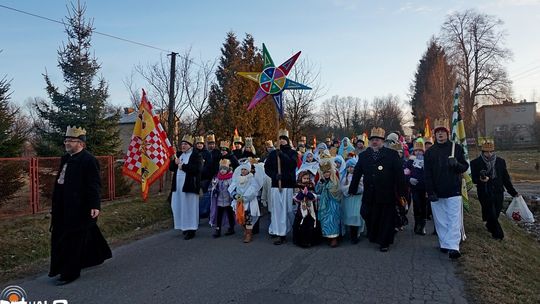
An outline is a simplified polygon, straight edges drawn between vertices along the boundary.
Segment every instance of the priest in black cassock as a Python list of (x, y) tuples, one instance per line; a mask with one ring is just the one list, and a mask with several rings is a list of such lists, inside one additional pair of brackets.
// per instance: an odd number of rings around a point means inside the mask
[(112, 253), (97, 224), (97, 220), (101, 208), (100, 203), (101, 189), (99, 164), (96, 158), (85, 149), (86, 130), (68, 126), (64, 142), (66, 153), (61, 159), (59, 173), (55, 181), (52, 203), (51, 244), (51, 261), (49, 277), (60, 275), (56, 285), (67, 284), (78, 278), (82, 268), (98, 265), (112, 257)]
[(391, 149), (384, 147), (385, 131), (381, 128), (373, 128), (369, 140), (369, 147), (362, 153), (358, 157), (358, 161), (355, 167), (352, 180), (349, 189), (349, 194), (356, 194), (360, 180), (363, 176), (364, 191), (362, 201), (361, 214), (366, 223), (367, 233), (368, 239), (372, 242), (379, 244), (381, 253), (389, 250), (389, 245), (393, 243), (395, 231), (396, 206), (400, 198), (404, 193), (404, 174), (401, 161), (397, 152)]

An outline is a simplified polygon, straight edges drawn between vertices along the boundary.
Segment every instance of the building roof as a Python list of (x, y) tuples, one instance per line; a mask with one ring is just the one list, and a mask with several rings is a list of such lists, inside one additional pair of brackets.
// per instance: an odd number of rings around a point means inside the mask
[(137, 114), (139, 114), (135, 111), (132, 112), (127, 114), (123, 112), (120, 115), (119, 124), (135, 124), (137, 118)]
[(516, 103), (506, 103), (500, 104), (484, 105), (477, 109), (479, 110), (483, 108), (503, 107), (517, 106), (530, 105), (535, 105), (538, 103), (536, 102), (520, 102)]

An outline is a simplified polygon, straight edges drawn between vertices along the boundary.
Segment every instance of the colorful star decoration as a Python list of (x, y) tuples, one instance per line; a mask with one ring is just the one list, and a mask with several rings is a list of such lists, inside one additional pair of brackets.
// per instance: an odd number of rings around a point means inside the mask
[(257, 104), (261, 102), (269, 95), (273, 96), (274, 103), (280, 116), (283, 117), (283, 99), (282, 94), (284, 90), (308, 90), (312, 88), (294, 81), (286, 77), (302, 52), (298, 52), (278, 67), (275, 67), (274, 63), (265, 45), (263, 43), (263, 56), (264, 66), (262, 72), (238, 72), (239, 75), (251, 80), (259, 83), (259, 87), (256, 93), (252, 99), (248, 107), (248, 111), (253, 109)]

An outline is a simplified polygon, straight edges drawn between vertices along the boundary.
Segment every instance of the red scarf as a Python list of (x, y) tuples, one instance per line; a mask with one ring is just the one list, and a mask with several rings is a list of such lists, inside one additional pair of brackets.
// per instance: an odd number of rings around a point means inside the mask
[(233, 174), (233, 172), (231, 171), (225, 174), (221, 174), (221, 172), (218, 173), (217, 178), (220, 180), (224, 180), (231, 179)]

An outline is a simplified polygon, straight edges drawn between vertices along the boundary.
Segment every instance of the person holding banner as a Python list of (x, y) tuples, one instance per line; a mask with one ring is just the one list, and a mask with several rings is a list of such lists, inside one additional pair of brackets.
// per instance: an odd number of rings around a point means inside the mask
[(465, 158), (463, 148), (459, 145), (449, 140), (449, 123), (448, 119), (436, 119), (434, 122), (434, 131), (436, 139), (436, 143), (425, 152), (424, 163), (424, 178), (428, 199), (431, 203), (435, 227), (438, 235), (441, 252), (448, 253), (451, 259), (458, 259), (461, 255), (459, 248), (461, 237), (461, 231), (463, 211), (461, 191), (462, 187), (462, 174), (467, 171), (469, 166)]
[(502, 209), (505, 188), (512, 197), (517, 197), (518, 193), (513, 186), (507, 169), (505, 160), (495, 154), (495, 147), (494, 142), (486, 140), (481, 144), (481, 155), (477, 158), (471, 161), (471, 172), (473, 183), (476, 184), (478, 196), (482, 209), (482, 218), (486, 223), (486, 227), (494, 239), (501, 240), (504, 238), (504, 233), (498, 219)]
[(186, 241), (195, 237), (195, 233), (198, 228), (199, 220), (199, 197), (201, 173), (203, 165), (202, 159), (199, 153), (193, 148), (194, 138), (189, 135), (185, 135), (182, 139), (180, 145), (180, 150), (176, 154), (176, 158), (170, 162), (169, 169), (174, 172), (172, 181), (171, 194), (171, 207), (173, 215), (174, 225), (174, 229), (182, 230)]

